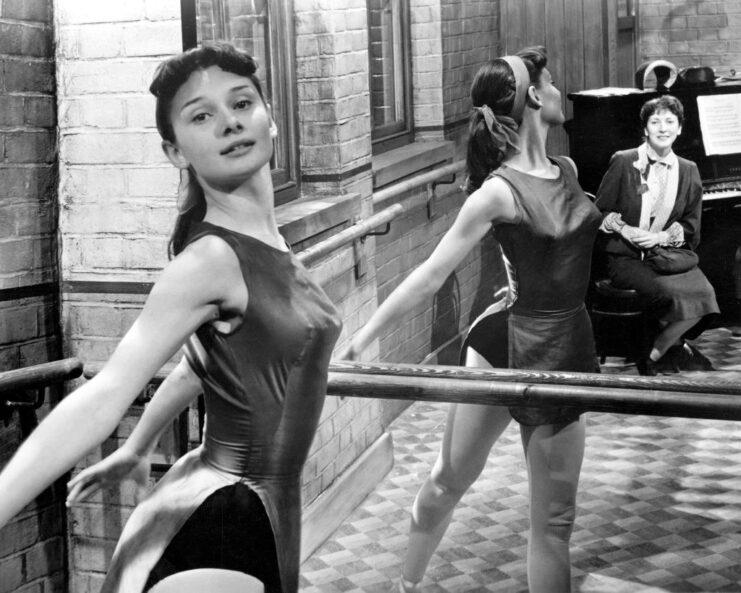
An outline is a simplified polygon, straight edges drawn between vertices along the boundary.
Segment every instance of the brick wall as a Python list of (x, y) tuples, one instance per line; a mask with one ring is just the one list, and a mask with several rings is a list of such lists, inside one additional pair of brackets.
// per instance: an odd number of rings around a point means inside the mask
[[(153, 117), (154, 102), (147, 91), (153, 70), (162, 58), (181, 50), (179, 0), (142, 0), (138, 2), (102, 3), (95, 0), (54, 0), (54, 22), (59, 123), (58, 207), (62, 322), (65, 352), (89, 362), (104, 361), (138, 314), (150, 283), (155, 280), (166, 261), (166, 242), (173, 220), (177, 173), (162, 155)], [(365, 0), (294, 0), (296, 90), (300, 147), (301, 202), (324, 198), (353, 200), (360, 218), (373, 213), (373, 162), (370, 135), (367, 10)], [(462, 128), (457, 120), (467, 115), (467, 90), (474, 71), (496, 45), (498, 2), (473, 2), (463, 8), (467, 24), (461, 31), (448, 24), (455, 20), (452, 0), (411, 0), (415, 122), (418, 142), (451, 140), (450, 158), (462, 151)], [(456, 183), (438, 187), (432, 217), (425, 206), (409, 206), (386, 237), (368, 237), (357, 250), (348, 245), (313, 265), (312, 271), (341, 311), (345, 326), (340, 347), (366, 320), (392, 287), (425, 258), (450, 224), (464, 198)], [(367, 359), (419, 361), (455, 336), (489, 300), (496, 285), (502, 282), (491, 241), (470, 255), (432, 302), (396, 332), (370, 347)], [(334, 484), (362, 453), (382, 435), (400, 405), (379, 400), (328, 398), (304, 473), (303, 493), (306, 506)], [(118, 533), (133, 507), (133, 493), (123, 486), (69, 511), (69, 590), (78, 593), (97, 591)], [(134, 405), (114, 436), (79, 465), (83, 468), (113, 450), (128, 435), (141, 410)], [(52, 325), (43, 314), (30, 312), (30, 301), (18, 301), (15, 328), (43, 328)], [(0, 537), (0, 554), (11, 554), (0, 570), (16, 575), (21, 556)], [(47, 516), (29, 537), (62, 528), (63, 512)], [(423, 187), (398, 198), (409, 205), (426, 191)], [(16, 443), (2, 437), (0, 452), (13, 452)], [(34, 3), (4, 0), (6, 5), (25, 10)], [(361, 273), (356, 274), (357, 252), (362, 252)], [(56, 179), (49, 173), (45, 184), (53, 190)], [(23, 226), (40, 218), (23, 215)], [(45, 213), (54, 212), (53, 192)], [(290, 204), (278, 216), (290, 219)], [(49, 90), (53, 73), (50, 65), (47, 72)]]
[(707, 0), (696, 2), (687, 2), (683, 0), (640, 0), (639, 5), (639, 62), (656, 59), (667, 59), (680, 68), (700, 65), (713, 67), (718, 75), (727, 75), (732, 68), (741, 73), (741, 0)]
[[(54, 69), (50, 2), (46, 0), (1, 0), (0, 5), (0, 371), (42, 363), (60, 358), (56, 262), (55, 126)], [(63, 492), (54, 487), (43, 494), (0, 532), (0, 591), (63, 591), (65, 563)], [(4, 465), (16, 449), (22, 437), (22, 426), (34, 422), (35, 412), (25, 412), (22, 421), (16, 412), (0, 421), (0, 468)], [(46, 400), (57, 401), (56, 390), (50, 390)], [(41, 417), (48, 409), (48, 404), (38, 412)]]
[[(59, 176), (60, 273), (62, 286), (62, 319), (66, 352), (88, 362), (105, 360), (136, 317), (145, 299), (147, 283), (154, 281), (167, 260), (166, 244), (174, 219), (174, 202), (178, 179), (177, 172), (163, 156), (154, 120), (154, 100), (147, 91), (155, 68), (163, 59), (182, 49), (180, 6), (178, 0), (146, 0), (139, 2), (102, 3), (91, 0), (55, 2), (55, 22), (60, 155)], [(106, 493), (69, 511), (69, 591), (82, 593), (98, 590), (116, 538), (134, 503), (133, 493), (126, 486)], [(141, 410), (134, 407), (112, 437), (80, 464), (82, 468), (112, 451), (127, 435)]]
[(474, 75), (483, 64), (501, 54), (498, 35), (492, 33), (499, 31), (499, 3), (486, 0), (479, 0), (462, 3), (452, 0), (443, 0), (442, 7), (441, 21), (443, 45), (442, 49), (443, 101), (446, 123), (457, 124), (462, 121), (467, 122), (471, 107), (469, 94)]

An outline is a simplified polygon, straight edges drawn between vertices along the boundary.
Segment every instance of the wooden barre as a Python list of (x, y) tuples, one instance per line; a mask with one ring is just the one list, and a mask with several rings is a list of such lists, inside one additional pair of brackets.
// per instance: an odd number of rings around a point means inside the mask
[(401, 363), (373, 363), (333, 360), (330, 365), (330, 371), (336, 373), (351, 373), (359, 375), (377, 375), (403, 377), (426, 377), (468, 380), (484, 380), (500, 382), (519, 382), (537, 384), (546, 384), (629, 389), (644, 389), (693, 393), (715, 393), (741, 396), (741, 371), (738, 381), (732, 381), (702, 378), (696, 379), (686, 377), (619, 375), (555, 371), (479, 368), (443, 365), (420, 365)]
[[(501, 369), (478, 369), (467, 367), (436, 365), (417, 365), (397, 363), (370, 363), (334, 360), (331, 364), (327, 391), (328, 395), (337, 396), (512, 406), (516, 405), (531, 407), (566, 406), (585, 410), (632, 414), (732, 420), (741, 420), (741, 381), (735, 382), (720, 380), (612, 375), (587, 373)], [(91, 378), (101, 369), (102, 363), (85, 364), (85, 377)], [(169, 365), (159, 371), (151, 381), (156, 383), (164, 379), (174, 366)]]
[(730, 420), (741, 420), (741, 383), (713, 380), (685, 380), (676, 379), (616, 376), (580, 373), (570, 373), (501, 369), (475, 369), (458, 367), (355, 363), (334, 361), (330, 368), (328, 395), (423, 401), (533, 407), (565, 406), (587, 411)]
[(0, 373), (0, 394), (15, 392), (19, 390), (41, 388), (51, 384), (63, 382), (80, 376), (83, 371), (83, 365), (81, 361), (75, 358), (70, 358), (7, 371)]

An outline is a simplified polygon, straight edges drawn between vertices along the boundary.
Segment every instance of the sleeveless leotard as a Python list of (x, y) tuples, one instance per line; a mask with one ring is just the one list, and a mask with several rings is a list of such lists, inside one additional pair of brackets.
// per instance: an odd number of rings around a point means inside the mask
[[(601, 219), (599, 212), (580, 187), (570, 163), (562, 157), (549, 157), (561, 172), (556, 179), (546, 179), (528, 174), (504, 165), (490, 174), (503, 179), (511, 189), (517, 213), (515, 222), (495, 225), (492, 232), (500, 245), (509, 279), (507, 348), (509, 368), (593, 372), (597, 371), (592, 330), (584, 302), (590, 275), (592, 248)], [(484, 332), (496, 326), (491, 319), (479, 318), (463, 348), (471, 346), (494, 366), (501, 366), (503, 345)], [(509, 409), (518, 422), (533, 425), (569, 421), (578, 417), (578, 411), (556, 408), (536, 408), (513, 407)]]
[[(189, 237), (189, 243), (207, 235), (219, 236), (233, 249), (238, 258), (248, 293), (248, 304), (240, 324), (226, 333), (211, 322), (200, 327), (186, 347), (186, 356), (203, 384), (206, 413), (206, 423), (202, 446), (184, 457), (161, 481), (156, 490), (168, 490), (167, 486), (179, 481), (159, 502), (146, 506), (147, 500), (134, 512), (143, 516), (133, 524), (148, 532), (146, 522), (160, 521), (156, 532), (161, 532), (162, 515), (176, 507), (180, 516), (165, 539), (159, 534), (158, 555), (146, 561), (144, 580), (164, 548), (184, 522), (206, 498), (220, 488), (239, 482), (248, 486), (260, 497), (272, 526), (283, 593), (295, 593), (298, 588), (301, 506), (300, 484), (301, 472), (316, 430), (326, 391), (328, 362), (341, 328), (341, 321), (334, 306), (292, 252), (276, 249), (254, 238), (203, 222), (197, 225)], [(128, 523), (119, 545), (115, 566), (137, 563), (135, 545), (127, 546)], [(109, 589), (113, 591), (141, 591), (142, 582), (138, 589)], [(189, 496), (195, 496), (196, 503), (186, 502)]]

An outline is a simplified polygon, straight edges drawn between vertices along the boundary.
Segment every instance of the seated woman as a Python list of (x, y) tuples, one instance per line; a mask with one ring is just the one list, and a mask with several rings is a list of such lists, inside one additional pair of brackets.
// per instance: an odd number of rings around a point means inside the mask
[(614, 153), (598, 191), (595, 203), (604, 216), (597, 242), (607, 255), (607, 265), (610, 278), (615, 287), (635, 289), (645, 302), (647, 314), (659, 324), (649, 354), (642, 353), (638, 366), (640, 374), (655, 375), (659, 372), (678, 372), (679, 368), (713, 370), (710, 361), (683, 339), (697, 337), (707, 325), (708, 317), (719, 312), (714, 291), (708, 280), (696, 265), (677, 273), (658, 272), (651, 263), (650, 253), (656, 247), (682, 247), (694, 252), (699, 243), (702, 202), (702, 189), (700, 176), (696, 164), (678, 156), (672, 151), (672, 146), (682, 129), (684, 114), (682, 103), (670, 94), (647, 101), (641, 109), (640, 118), (646, 141), (637, 148)]

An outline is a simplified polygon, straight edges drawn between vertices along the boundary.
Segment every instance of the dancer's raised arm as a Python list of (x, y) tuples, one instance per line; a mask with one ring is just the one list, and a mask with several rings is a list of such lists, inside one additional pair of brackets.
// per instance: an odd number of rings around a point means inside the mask
[(0, 475), (0, 527), (4, 525), (29, 502), (114, 431), (129, 406), (161, 366), (175, 354), (189, 336), (202, 324), (219, 316), (219, 304), (229, 299), (231, 289), (228, 283), (240, 274), (235, 255), (222, 241), (212, 239), (192, 246), (171, 262), (153, 289), (140, 315), (126, 334), (100, 373), (62, 400), (22, 445)]
[(408, 276), (389, 296), (380, 306), (363, 328), (356, 334), (339, 358), (354, 359), (377, 337), (400, 320), (406, 318), (408, 312), (429, 300), (466, 256), (490, 230), (493, 223), (513, 221), (516, 213), (511, 191), (502, 180), (494, 178), (487, 181), (465, 201), (456, 219), (429, 257)]

